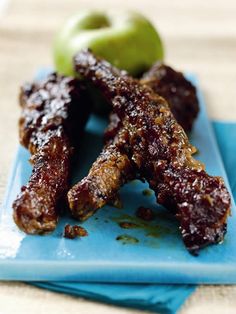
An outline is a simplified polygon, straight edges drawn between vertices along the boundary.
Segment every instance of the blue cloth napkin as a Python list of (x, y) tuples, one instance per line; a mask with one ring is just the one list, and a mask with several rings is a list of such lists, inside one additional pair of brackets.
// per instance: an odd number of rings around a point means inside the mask
[[(76, 296), (84, 297), (90, 299), (117, 305), (147, 310), (158, 313), (171, 314), (177, 313), (180, 307), (196, 288), (196, 285), (176, 285), (132, 284), (125, 285), (123, 284), (78, 283), (68, 282), (34, 282), (33, 285), (43, 288)], [(234, 199), (236, 199), (236, 123), (213, 122), (212, 126), (213, 126), (218, 144), (229, 180)]]

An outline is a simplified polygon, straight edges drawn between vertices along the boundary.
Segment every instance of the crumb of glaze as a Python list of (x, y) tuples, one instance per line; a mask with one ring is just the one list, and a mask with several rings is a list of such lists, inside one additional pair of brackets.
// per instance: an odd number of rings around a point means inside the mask
[(74, 239), (77, 237), (83, 237), (88, 236), (88, 233), (86, 229), (82, 227), (77, 225), (71, 226), (70, 224), (66, 224), (64, 228), (64, 231), (63, 235), (65, 238)]

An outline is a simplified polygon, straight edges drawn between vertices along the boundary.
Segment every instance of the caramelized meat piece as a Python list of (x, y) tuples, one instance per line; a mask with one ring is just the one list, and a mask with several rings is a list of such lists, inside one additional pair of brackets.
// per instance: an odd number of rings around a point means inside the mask
[[(154, 92), (166, 99), (170, 107), (172, 113), (177, 121), (187, 132), (191, 131), (194, 122), (198, 114), (199, 110), (199, 106), (197, 97), (196, 93), (196, 89), (191, 82), (186, 79), (181, 72), (178, 72), (168, 66), (158, 62), (147, 72), (143, 76), (139, 82), (152, 88)], [(115, 112), (111, 112), (110, 117), (110, 122), (107, 129), (105, 133), (105, 139), (107, 140), (113, 138), (121, 127), (122, 123), (121, 121)]]
[(54, 73), (49, 76), (44, 81), (23, 86), (21, 90), (20, 99), (20, 104), (22, 108), (22, 114), (19, 122), (20, 136), (20, 142), (29, 150), (32, 155), (30, 160), (33, 166), (32, 174), (27, 185), (23, 186), (20, 194), (13, 204), (14, 213), (13, 216), (16, 224), (25, 232), (31, 234), (41, 234), (53, 231), (56, 226), (58, 218), (57, 209), (57, 204), (59, 199), (64, 196), (68, 186), (68, 181), (70, 161), (72, 153), (72, 144), (77, 142), (87, 119), (89, 111), (89, 104), (84, 104), (86, 97), (81, 83), (77, 80), (71, 78), (60, 76)]
[(117, 192), (122, 185), (133, 176), (133, 171), (132, 164), (126, 154), (123, 154), (117, 145), (109, 144), (104, 147), (102, 152), (92, 166), (87, 177), (73, 187), (68, 193), (68, 200), (73, 216), (80, 220), (85, 220), (90, 216), (98, 209), (108, 203), (114, 202), (117, 197)]
[(72, 226), (68, 224), (67, 224), (64, 229), (64, 233), (63, 235), (65, 238), (74, 239), (77, 237), (83, 237), (88, 236), (88, 234), (87, 230), (80, 226), (76, 225)]
[(78, 73), (97, 86), (112, 105), (114, 111), (122, 122), (124, 131), (126, 135), (126, 142), (123, 147), (129, 157), (134, 163), (140, 173), (149, 183), (150, 187), (154, 190), (158, 202), (171, 210), (179, 220), (183, 241), (190, 252), (195, 253), (204, 246), (222, 241), (226, 230), (226, 223), (230, 210), (230, 196), (221, 178), (209, 176), (205, 171), (202, 165), (192, 157), (194, 149), (190, 144), (184, 131), (174, 118), (166, 101), (155, 93), (148, 87), (130, 77), (121, 75), (119, 70), (111, 66), (108, 62), (98, 59), (90, 51), (84, 51), (75, 56), (75, 68)]
[(111, 112), (109, 116), (109, 123), (104, 133), (104, 141), (105, 143), (110, 142), (112, 142), (119, 132), (119, 131), (122, 127), (122, 122), (119, 118), (117, 114), (115, 112)]
[[(172, 68), (162, 63), (158, 62), (147, 72), (143, 76), (139, 82), (152, 88), (154, 92), (166, 99), (170, 107), (172, 113), (179, 124), (183, 127), (186, 132), (190, 132), (192, 130), (193, 124), (198, 114), (199, 110), (199, 105), (195, 87), (193, 86), (191, 82), (187, 80), (181, 72), (177, 72)], [(106, 130), (105, 135), (105, 140), (113, 139), (122, 125), (121, 121), (115, 112), (111, 112), (110, 117), (110, 122)], [(123, 77), (125, 72), (122, 72)]]
[[(141, 81), (141, 84), (148, 85), (157, 93), (164, 97), (168, 102), (173, 115), (186, 131), (190, 131), (199, 110), (198, 102), (195, 88), (182, 74), (163, 64), (157, 63), (144, 75)], [(74, 203), (74, 196), (72, 199), (69, 193), (69, 199), (71, 199), (71, 208), (79, 208), (80, 215), (76, 217), (82, 220), (87, 219), (87, 212), (89, 211), (90, 215), (97, 209), (105, 205), (110, 198), (114, 198), (120, 188), (119, 183), (123, 184), (136, 177), (134, 166), (127, 167), (128, 161), (124, 151), (123, 153), (123, 159), (127, 161), (123, 165), (126, 169), (122, 169), (120, 164), (119, 170), (122, 172), (122, 177), (127, 179), (122, 181), (118, 180), (111, 185), (104, 188), (104, 185), (110, 185), (110, 180), (114, 180), (114, 178), (108, 178), (108, 173), (103, 174), (103, 169), (99, 167), (99, 161), (94, 163), (94, 167), (98, 166), (100, 170), (96, 173), (101, 177), (97, 179), (95, 177), (95, 173), (93, 170), (93, 181), (96, 186), (97, 191), (103, 189), (103, 200), (101, 203), (98, 193), (90, 193), (93, 197), (87, 195), (87, 199), (82, 198), (79, 192), (74, 192), (80, 188), (80, 183), (72, 190), (81, 202), (80, 205)], [(122, 127), (122, 122), (115, 112), (110, 112), (110, 122), (104, 134), (104, 139), (105, 143), (109, 142), (113, 145), (116, 145), (114, 140)], [(109, 166), (115, 165), (114, 158), (114, 154), (111, 154), (112, 161)], [(118, 163), (121, 156), (121, 151), (117, 157)], [(106, 177), (106, 181), (100, 179), (104, 176)], [(103, 186), (99, 187), (99, 182), (102, 182)], [(106, 147), (103, 152), (109, 150), (110, 149)], [(88, 205), (83, 207), (83, 201)], [(121, 72), (124, 77), (126, 72)], [(108, 159), (110, 154), (106, 154)], [(91, 205), (88, 200), (88, 198), (92, 203)], [(126, 175), (124, 171), (128, 171)], [(114, 172), (110, 171), (111, 175)]]
[(199, 106), (197, 97), (196, 92), (196, 88), (184, 77), (182, 73), (176, 71), (170, 67), (161, 63), (156, 63), (149, 71), (144, 74), (141, 80), (141, 83), (147, 85), (152, 88), (154, 92), (155, 92), (167, 100), (171, 111), (178, 123), (188, 132), (192, 130), (193, 123), (196, 118), (199, 111)]
[[(199, 111), (199, 106), (197, 97), (196, 92), (196, 88), (184, 77), (182, 73), (176, 71), (170, 67), (161, 63), (156, 63), (149, 71), (145, 73), (140, 81), (142, 85), (143, 84), (148, 86), (152, 88), (154, 92), (166, 99), (170, 107), (171, 112), (179, 123), (184, 129), (185, 131), (190, 132), (193, 126), (195, 120)], [(118, 116), (115, 112), (110, 112), (110, 122), (104, 134), (104, 138), (105, 142), (112, 141), (122, 127), (122, 122)], [(116, 191), (113, 191), (114, 193), (119, 190), (116, 184)], [(131, 178), (134, 179), (135, 177)]]
[[(27, 186), (23, 186), (19, 195), (13, 204), (14, 214), (13, 216), (16, 224), (25, 232), (31, 234), (41, 234), (53, 231), (56, 226), (58, 218), (56, 206), (58, 200), (64, 193), (67, 186), (68, 176), (69, 172), (70, 146), (67, 138), (61, 129), (57, 131), (52, 131), (36, 151), (32, 157), (31, 162), (33, 166), (33, 171)], [(38, 134), (38, 136), (44, 137), (44, 134)]]

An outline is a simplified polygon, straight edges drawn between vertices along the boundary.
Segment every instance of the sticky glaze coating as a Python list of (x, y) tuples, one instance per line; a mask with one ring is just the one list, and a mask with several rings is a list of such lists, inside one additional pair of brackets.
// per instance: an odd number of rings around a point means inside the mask
[(128, 180), (130, 180), (133, 175), (133, 171), (132, 164), (126, 154), (122, 153), (119, 148), (119, 147), (114, 144), (107, 144), (104, 148), (99, 156), (92, 166), (87, 177), (86, 177), (72, 188), (68, 193), (68, 199), (70, 208), (73, 216), (80, 220), (84, 220), (94, 214), (96, 210), (102, 207), (106, 204), (115, 202), (119, 188)]
[(25, 232), (31, 234), (43, 234), (54, 230), (58, 221), (57, 206), (59, 200), (64, 196), (68, 186), (68, 182), (70, 161), (72, 154), (72, 142), (74, 145), (78, 141), (88, 116), (90, 104), (86, 102), (85, 92), (81, 83), (77, 80), (70, 78), (57, 75), (54, 73), (42, 82), (24, 85), (21, 89), (20, 96), (20, 103), (22, 110), (21, 117), (19, 122), (20, 142), (31, 152), (32, 156), (30, 160), (33, 166), (32, 174), (27, 185), (22, 187), (21, 192), (13, 204), (14, 211), (13, 216), (16, 224)]
[[(140, 83), (148, 86), (152, 88), (154, 92), (166, 99), (170, 107), (172, 113), (179, 124), (183, 127), (185, 131), (190, 132), (192, 128), (199, 111), (199, 106), (197, 97), (196, 92), (196, 88), (185, 78), (181, 72), (177, 72), (172, 68), (162, 63), (156, 63), (149, 71), (144, 74), (140, 81)], [(105, 143), (109, 141), (113, 141), (119, 131), (122, 127), (122, 122), (118, 116), (115, 112), (111, 112), (109, 117), (110, 121), (108, 126), (105, 131), (104, 135), (104, 139)], [(113, 194), (119, 190), (118, 184), (115, 186), (116, 190)], [(127, 177), (131, 177), (129, 173), (127, 173)], [(133, 179), (136, 177), (134, 172), (134, 177), (131, 178)]]
[(138, 170), (147, 181), (156, 194), (157, 201), (171, 210), (179, 220), (181, 233), (187, 249), (194, 254), (204, 246), (222, 241), (226, 230), (226, 221), (230, 211), (230, 196), (221, 177), (210, 177), (205, 171), (203, 165), (194, 159), (192, 155), (195, 150), (190, 144), (184, 130), (175, 120), (166, 101), (152, 91), (152, 89), (129, 77), (121, 75), (119, 70), (113, 67), (107, 62), (97, 58), (90, 51), (84, 51), (75, 56), (75, 68), (78, 73), (98, 87), (112, 105), (114, 111), (120, 119), (126, 132), (126, 143), (124, 147), (128, 156), (135, 164)]
[(64, 228), (64, 232), (63, 236), (66, 238), (71, 239), (75, 239), (75, 238), (88, 236), (88, 233), (86, 229), (80, 226), (76, 225), (73, 226), (69, 224), (66, 224)]
[[(135, 179), (138, 175), (134, 170), (134, 166), (130, 162), (130, 166), (128, 167), (129, 160), (125, 152), (121, 153), (121, 150), (117, 155), (117, 161), (120, 164), (119, 169), (121, 173), (122, 181), (117, 174), (114, 179), (113, 173), (118, 171), (114, 159), (114, 154), (110, 152), (110, 147), (108, 144), (103, 150), (102, 155), (106, 155), (106, 163), (109, 164), (109, 173), (104, 167), (100, 167), (100, 156), (94, 164), (89, 176), (75, 186), (69, 194), (70, 205), (73, 210), (74, 215), (81, 220), (86, 219), (88, 215), (92, 215), (95, 211), (105, 205), (110, 200), (115, 198), (121, 186), (119, 184), (127, 183), (130, 180)], [(141, 80), (141, 84), (148, 85), (157, 93), (166, 98), (170, 106), (171, 111), (179, 123), (186, 131), (190, 131), (197, 116), (199, 109), (198, 101), (195, 88), (182, 74), (163, 64), (157, 63), (147, 72), (146, 72)], [(122, 122), (115, 112), (111, 112), (109, 117), (110, 121), (108, 126), (104, 134), (104, 139), (105, 143), (109, 142), (113, 145), (117, 145), (117, 135), (122, 127)], [(85, 185), (85, 182), (91, 181), (90, 176), (92, 176), (94, 183)], [(120, 163), (121, 158), (126, 162)], [(103, 195), (102, 202), (100, 195)], [(127, 75), (124, 71), (122, 75)], [(81, 194), (83, 189), (83, 197)], [(111, 173), (111, 178), (108, 177)], [(111, 179), (113, 183), (110, 184)], [(104, 191), (99, 193), (98, 191)]]
[[(189, 80), (187, 80), (181, 72), (176, 71), (172, 68), (162, 63), (158, 62), (151, 67), (150, 70), (143, 74), (142, 78), (140, 79), (140, 83), (148, 86), (152, 88), (154, 92), (166, 99), (169, 105), (171, 111), (177, 121), (183, 128), (186, 132), (190, 132), (192, 130), (195, 119), (196, 120), (199, 110), (199, 105), (197, 96), (196, 89)], [(105, 139), (106, 141), (112, 138), (114, 138), (118, 131), (121, 127), (122, 123), (117, 115), (113, 111), (110, 114), (110, 122), (106, 130), (105, 135)], [(124, 72), (121, 73), (124, 75)]]
[(155, 92), (167, 100), (171, 111), (178, 123), (183, 127), (186, 132), (190, 132), (192, 130), (193, 124), (198, 114), (199, 110), (199, 105), (196, 92), (196, 88), (192, 84), (191, 82), (187, 80), (181, 72), (177, 72), (172, 68), (162, 63), (158, 62), (147, 72), (143, 76), (141, 80), (141, 84), (145, 84), (152, 88), (154, 92)]

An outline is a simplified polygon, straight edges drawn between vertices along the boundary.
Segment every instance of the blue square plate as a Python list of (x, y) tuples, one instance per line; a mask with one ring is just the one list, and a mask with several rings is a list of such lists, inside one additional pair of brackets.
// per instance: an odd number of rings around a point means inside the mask
[[(1, 210), (0, 223), (0, 280), (28, 280), (102, 282), (159, 283), (236, 283), (236, 232), (235, 205), (232, 209), (233, 218), (229, 219), (227, 236), (223, 244), (212, 246), (202, 250), (198, 257), (191, 256), (185, 248), (178, 230), (178, 224), (171, 214), (156, 204), (154, 194), (142, 192), (149, 187), (145, 184), (136, 180), (128, 184), (121, 189), (121, 197), (124, 209), (119, 209), (106, 206), (82, 225), (87, 229), (89, 236), (80, 239), (70, 240), (62, 237), (63, 228), (66, 223), (77, 223), (67, 215), (61, 218), (58, 227), (52, 234), (45, 236), (29, 236), (19, 231), (12, 220), (12, 204), (22, 185), (26, 183), (31, 173), (31, 167), (28, 161), (29, 153), (23, 148), (19, 146), (10, 177), (5, 200)], [(218, 149), (207, 116), (202, 94), (198, 90), (201, 110), (191, 137), (191, 142), (200, 149), (197, 158), (204, 162), (209, 173), (223, 177), (228, 187), (228, 182)], [(99, 153), (102, 146), (102, 135), (106, 122), (100, 118), (92, 116), (87, 125), (86, 132), (77, 165), (73, 175), (73, 181), (75, 182), (86, 174), (91, 164)], [(135, 211), (140, 206), (150, 207), (155, 210), (156, 216), (154, 221), (147, 223), (135, 218)], [(132, 229), (122, 229), (118, 224), (123, 221), (130, 221), (138, 224), (140, 228)], [(196, 84), (194, 77), (189, 78)]]

